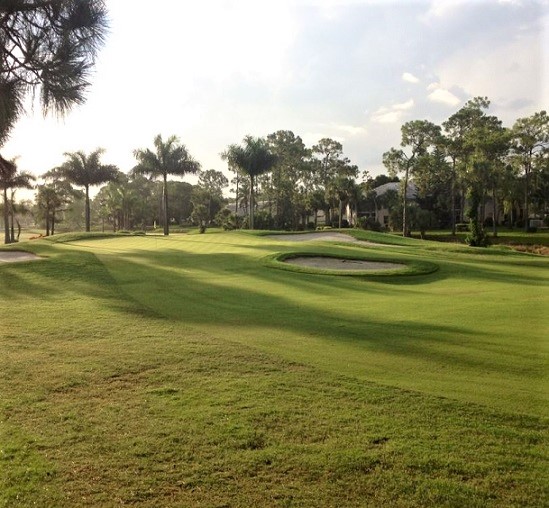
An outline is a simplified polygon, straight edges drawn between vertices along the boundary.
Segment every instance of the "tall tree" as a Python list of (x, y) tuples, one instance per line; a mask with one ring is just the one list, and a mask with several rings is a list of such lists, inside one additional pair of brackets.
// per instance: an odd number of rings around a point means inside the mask
[(404, 173), (402, 198), (403, 208), (403, 236), (409, 236), (409, 231), (407, 214), (408, 190), (409, 179), (417, 168), (426, 161), (421, 159), (429, 155), (429, 149), (433, 149), (440, 140), (441, 131), (440, 127), (426, 120), (415, 120), (405, 123), (401, 128), (401, 145), (404, 149), (398, 149), (392, 148), (387, 152), (383, 154), (383, 162), (391, 175), (396, 176), (400, 171)]
[[(358, 175), (358, 168), (351, 164), (350, 160), (343, 155), (343, 147), (341, 143), (329, 138), (323, 138), (317, 144), (312, 147), (313, 163), (313, 168), (316, 178), (316, 186), (325, 192), (325, 198), (327, 206), (325, 210), (326, 223), (332, 224), (332, 210), (336, 208), (341, 203), (340, 198), (340, 188), (346, 178), (356, 178)], [(341, 219), (341, 212), (339, 216)]]
[(99, 185), (116, 179), (119, 173), (118, 167), (111, 165), (105, 165), (101, 163), (100, 159), (105, 149), (99, 148), (88, 155), (82, 151), (70, 153), (65, 153), (66, 160), (63, 165), (59, 168), (61, 174), (70, 182), (78, 186), (84, 187), (85, 193), (85, 229), (88, 233), (91, 228), (90, 199), (89, 192), (91, 186)]
[(44, 219), (46, 230), (46, 236), (55, 234), (55, 228), (58, 221), (58, 214), (67, 211), (69, 205), (75, 200), (81, 200), (84, 196), (83, 192), (73, 188), (70, 182), (66, 180), (60, 168), (56, 167), (42, 175), (45, 182), (43, 185), (39, 185), (35, 201), (38, 211), (38, 215)]
[(277, 159), (276, 155), (272, 153), (265, 139), (248, 135), (244, 139), (242, 145), (232, 144), (221, 156), (228, 161), (231, 166), (238, 168), (249, 177), (249, 225), (250, 229), (254, 229), (254, 219), (255, 197), (254, 195), (255, 183), (257, 176), (270, 171), (276, 163)]
[(309, 162), (310, 152), (306, 147), (301, 138), (288, 130), (279, 130), (267, 136), (267, 141), (271, 150), (277, 157), (277, 162), (273, 168), (271, 180), (275, 212), (274, 216), (276, 228), (296, 228), (301, 213), (305, 208), (305, 201), (308, 189), (306, 185), (307, 175), (310, 171), (310, 166)]
[(83, 103), (91, 72), (98, 49), (103, 42), (107, 26), (107, 14), (104, 0), (10, 0), (0, 2), (0, 103), (0, 146), (5, 141), (11, 129), (22, 112), (25, 97), (28, 93), (40, 98), (44, 113), (50, 110), (63, 114), (74, 105)]
[(116, 181), (109, 182), (99, 190), (94, 199), (94, 204), (98, 203), (103, 226), (101, 227), (104, 231), (104, 222), (106, 218), (113, 225), (113, 231), (124, 229), (130, 229), (132, 226), (132, 210), (138, 199), (130, 185), (129, 177), (121, 172)]
[(529, 117), (518, 119), (515, 123), (512, 130), (513, 140), (513, 150), (517, 157), (524, 172), (524, 229), (528, 232), (530, 189), (530, 182), (532, 171), (535, 170), (536, 166), (543, 167), (542, 161), (549, 156), (549, 117), (545, 111), (540, 111)]
[(10, 225), (10, 243), (13, 243), (17, 241), (15, 234), (14, 228), (16, 208), (15, 199), (15, 194), (17, 189), (32, 189), (35, 178), (33, 175), (28, 172), (20, 172), (15, 175), (10, 183), (9, 215)]
[[(443, 124), (445, 134), (441, 141), (442, 147), (451, 161), (451, 186), (452, 234), (455, 235), (456, 231), (456, 190), (460, 182), (462, 189), (462, 201), (464, 201), (464, 189), (466, 182), (466, 174), (471, 155), (474, 150), (474, 144), (468, 141), (471, 137), (471, 132), (485, 115), (484, 111), (489, 107), (490, 102), (487, 97), (475, 97), (467, 102), (461, 109), (451, 116)], [(461, 213), (463, 213), (463, 206), (461, 206)]]
[(199, 176), (198, 184), (193, 190), (193, 206), (204, 205), (205, 209), (205, 221), (209, 224), (222, 206), (223, 200), (223, 189), (227, 187), (229, 182), (226, 176), (220, 171), (211, 169), (206, 171), (201, 172)]
[(0, 183), (2, 188), (3, 198), (4, 232), (5, 230), (5, 244), (11, 243), (11, 239), (9, 225), (9, 206), (8, 191), (10, 187), (10, 183), (17, 171), (17, 167), (14, 162), (7, 160), (0, 156)]
[(138, 149), (134, 150), (134, 156), (138, 162), (134, 172), (149, 175), (153, 178), (161, 177), (163, 185), (163, 225), (164, 235), (169, 235), (168, 191), (168, 175), (183, 176), (189, 174), (195, 174), (200, 171), (200, 164), (192, 158), (186, 147), (182, 144), (177, 136), (173, 135), (164, 141), (159, 133), (154, 139), (153, 143), (156, 150), (144, 149)]
[[(14, 214), (14, 193), (15, 189), (22, 188), (32, 189), (32, 184), (31, 182), (35, 180), (34, 176), (27, 172), (18, 172), (15, 160), (9, 161), (0, 156), (0, 185), (2, 190), (3, 196), (4, 228), (5, 232), (5, 243), (7, 244), (15, 242), (14, 227), (13, 228)], [(11, 194), (7, 191), (12, 191)]]
[[(505, 164), (505, 159), (509, 151), (510, 134), (509, 130), (503, 127), (501, 122), (496, 116), (485, 116), (473, 132), (477, 139), (475, 152), (473, 158), (473, 178), (478, 177), (474, 172), (477, 167), (485, 168), (484, 172), (478, 180), (478, 186), (482, 197), (481, 208), (485, 210), (485, 199), (488, 193), (491, 192), (492, 204), (492, 220), (493, 236), (497, 237), (497, 227), (499, 211), (500, 194), (499, 192), (503, 184)], [(485, 214), (483, 214), (483, 219), (485, 219)]]

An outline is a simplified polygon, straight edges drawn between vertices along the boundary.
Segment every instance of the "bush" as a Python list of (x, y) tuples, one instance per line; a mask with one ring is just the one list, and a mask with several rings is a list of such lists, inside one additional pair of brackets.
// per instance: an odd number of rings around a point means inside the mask
[(275, 229), (275, 225), (273, 216), (266, 210), (258, 210), (254, 215), (254, 228), (264, 230), (271, 230)]
[(236, 217), (229, 209), (225, 208), (217, 213), (215, 217), (214, 222), (225, 231), (235, 229), (236, 225)]
[(472, 220), (470, 225), (471, 230), (470, 234), (465, 238), (465, 242), (470, 246), (475, 247), (487, 247), (490, 243), (487, 235), (483, 228), (478, 221)]
[(374, 231), (376, 232), (380, 232), (383, 230), (383, 226), (378, 221), (373, 218), (369, 217), (360, 217), (358, 220), (358, 224), (361, 229)]

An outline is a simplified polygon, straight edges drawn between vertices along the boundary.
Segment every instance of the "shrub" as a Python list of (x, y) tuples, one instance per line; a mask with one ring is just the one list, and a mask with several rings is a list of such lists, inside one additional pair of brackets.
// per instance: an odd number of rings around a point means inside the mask
[(225, 208), (219, 211), (216, 215), (214, 221), (218, 226), (222, 228), (226, 231), (235, 229), (236, 225), (236, 216), (229, 209)]
[(465, 238), (465, 242), (470, 246), (475, 247), (487, 247), (489, 244), (489, 239), (480, 223), (476, 220), (472, 220), (470, 227), (471, 233)]
[(369, 217), (360, 217), (358, 221), (358, 223), (359, 227), (365, 230), (369, 230), (377, 232), (381, 232), (383, 230), (383, 226), (378, 221), (373, 218)]
[(254, 228), (264, 230), (271, 230), (275, 229), (275, 225), (273, 216), (266, 210), (258, 210), (254, 215)]

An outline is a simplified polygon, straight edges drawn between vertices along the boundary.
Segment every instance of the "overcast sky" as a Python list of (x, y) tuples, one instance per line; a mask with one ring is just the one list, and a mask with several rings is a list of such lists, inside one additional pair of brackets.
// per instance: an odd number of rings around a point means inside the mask
[(219, 154), (231, 143), (240, 142), (245, 135), (265, 136), (279, 129), (292, 130), (310, 147), (324, 136), (340, 140), (346, 156), (361, 169), (376, 174), (383, 172), (382, 153), (400, 142), (400, 125), (409, 120), (424, 118), (440, 124), (474, 96), (487, 96), (492, 101), (490, 112), (500, 117), (506, 126), (549, 106), (549, 2), (545, 0), (419, 0), (415, 1), (289, 0), (158, 0), (151, 2), (132, 0), (107, 0), (110, 16), (110, 33), (100, 54), (86, 102), (63, 119), (52, 117), (43, 119), (39, 110), (22, 117), (1, 153), (7, 158), (19, 156), (19, 168), (38, 175), (64, 162), (63, 152), (106, 148), (102, 162), (116, 164), (124, 172), (134, 167), (133, 149), (151, 147), (154, 136), (176, 134), (205, 169), (227, 169)]

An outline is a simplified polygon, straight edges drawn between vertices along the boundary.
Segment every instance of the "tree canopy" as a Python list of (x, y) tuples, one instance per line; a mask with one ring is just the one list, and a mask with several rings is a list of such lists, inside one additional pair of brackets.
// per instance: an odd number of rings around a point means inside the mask
[(99, 148), (88, 155), (82, 151), (71, 153), (65, 153), (66, 159), (65, 163), (61, 166), (60, 170), (67, 180), (75, 185), (84, 187), (85, 193), (86, 231), (90, 231), (90, 205), (89, 190), (91, 186), (97, 185), (115, 180), (117, 178), (119, 171), (117, 167), (113, 165), (106, 165), (101, 163), (100, 159), (105, 150)]
[(165, 142), (159, 133), (153, 140), (155, 151), (148, 149), (138, 149), (134, 150), (134, 156), (138, 162), (133, 171), (139, 174), (149, 175), (154, 178), (161, 177), (163, 182), (163, 219), (164, 235), (169, 235), (168, 192), (168, 175), (183, 176), (187, 174), (194, 174), (200, 172), (200, 164), (191, 156), (186, 147), (182, 144), (177, 136), (172, 135)]
[(107, 27), (107, 13), (104, 0), (11, 0), (0, 2), (0, 102), (0, 145), (5, 141), (11, 129), (24, 109), (24, 100), (28, 92), (39, 98), (44, 112), (52, 110), (64, 115), (73, 105), (84, 102), (90, 74), (98, 50), (104, 40)]
[(254, 193), (254, 186), (256, 177), (261, 174), (271, 170), (277, 161), (277, 157), (270, 149), (265, 139), (248, 135), (244, 139), (242, 145), (231, 144), (222, 155), (224, 159), (228, 160), (229, 164), (237, 167), (249, 177), (250, 183), (249, 214), (249, 225), (250, 229), (254, 229), (254, 208), (255, 204)]

